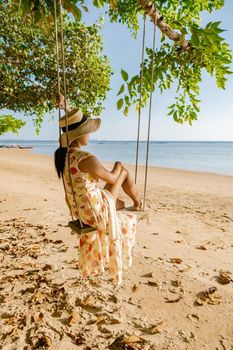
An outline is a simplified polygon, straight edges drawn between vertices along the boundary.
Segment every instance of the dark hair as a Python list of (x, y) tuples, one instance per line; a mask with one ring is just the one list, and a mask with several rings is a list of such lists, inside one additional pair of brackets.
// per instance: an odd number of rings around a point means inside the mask
[(61, 178), (62, 175), (64, 170), (65, 164), (66, 155), (67, 151), (67, 148), (63, 147), (60, 147), (55, 151), (54, 156), (55, 167), (59, 178)]
[[(67, 148), (63, 147), (60, 147), (55, 151), (54, 156), (55, 167), (59, 178), (61, 178), (62, 175), (64, 170), (65, 164), (66, 155), (67, 151)], [(68, 130), (69, 131), (71, 131), (75, 129), (81, 125), (87, 120), (87, 116), (85, 115), (84, 114), (80, 122), (74, 123), (70, 125), (65, 126), (61, 128), (64, 133)]]

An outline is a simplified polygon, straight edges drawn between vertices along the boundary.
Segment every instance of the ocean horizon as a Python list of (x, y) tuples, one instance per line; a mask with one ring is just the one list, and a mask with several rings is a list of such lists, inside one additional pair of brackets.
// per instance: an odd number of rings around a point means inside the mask
[[(149, 151), (149, 165), (167, 168), (171, 168), (195, 171), (200, 172), (207, 172), (228, 175), (233, 175), (233, 141), (151, 141)], [(117, 141), (95, 140), (91, 140), (84, 149), (94, 154), (102, 161), (115, 161), (119, 160), (125, 163), (134, 164), (136, 156), (136, 141)], [(52, 155), (58, 146), (58, 142), (53, 140), (21, 140), (9, 139), (0, 141), (0, 145), (7, 145), (32, 146), (32, 153)], [(139, 156), (139, 164), (145, 164), (146, 156), (146, 141), (140, 141)]]

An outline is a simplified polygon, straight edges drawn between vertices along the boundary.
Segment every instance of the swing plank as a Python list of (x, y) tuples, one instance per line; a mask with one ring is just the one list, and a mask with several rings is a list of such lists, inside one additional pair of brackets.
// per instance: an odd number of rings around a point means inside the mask
[[(80, 235), (83, 234), (96, 231), (97, 229), (91, 226), (85, 224), (84, 223), (82, 228), (79, 220), (74, 220), (76, 221), (69, 221), (68, 225), (72, 230), (73, 231)], [(143, 211), (134, 211), (130, 209), (133, 207), (127, 207), (129, 208), (125, 208), (118, 211), (121, 212), (126, 213), (130, 213), (136, 215), (139, 221), (145, 217), (145, 212)]]
[(145, 211), (142, 210), (138, 211), (132, 210), (132, 206), (130, 207), (126, 207), (123, 209), (122, 209), (118, 211), (126, 214), (129, 214), (136, 215), (137, 219), (140, 220), (144, 218), (147, 214), (146, 215)]
[(88, 225), (83, 224), (83, 227), (81, 227), (80, 222), (79, 220), (74, 220), (76, 221), (70, 221), (68, 224), (69, 227), (74, 231), (79, 234), (87, 233), (96, 231), (96, 228), (93, 227)]

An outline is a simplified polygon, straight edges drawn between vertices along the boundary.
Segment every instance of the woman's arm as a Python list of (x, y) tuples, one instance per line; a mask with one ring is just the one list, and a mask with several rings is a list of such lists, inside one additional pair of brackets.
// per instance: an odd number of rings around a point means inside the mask
[(122, 170), (123, 166), (120, 162), (116, 162), (113, 167), (112, 171), (108, 171), (100, 162), (95, 156), (92, 156), (80, 161), (78, 166), (81, 171), (84, 172), (88, 172), (93, 176), (102, 180), (109, 184), (114, 184), (117, 179), (119, 176)]
[[(58, 108), (65, 110), (65, 100), (64, 96), (60, 94), (61, 95), (57, 95), (56, 98), (56, 107), (60, 107)], [(72, 110), (71, 109), (67, 101), (66, 102), (66, 109), (68, 113)]]

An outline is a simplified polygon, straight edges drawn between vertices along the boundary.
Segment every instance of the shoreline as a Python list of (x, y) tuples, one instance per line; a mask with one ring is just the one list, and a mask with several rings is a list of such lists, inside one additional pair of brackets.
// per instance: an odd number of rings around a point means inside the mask
[[(181, 191), (193, 191), (197, 193), (211, 193), (220, 196), (226, 197), (233, 196), (233, 176), (206, 172), (199, 172), (188, 170), (152, 166), (148, 166), (148, 171), (147, 184), (155, 190), (157, 186), (162, 187), (167, 187), (177, 189)], [(14, 161), (20, 161), (19, 153), (25, 160), (29, 159), (37, 164), (36, 159), (40, 160), (42, 165), (44, 160), (46, 160), (46, 164), (50, 164), (51, 174), (56, 178), (55, 169), (53, 163), (53, 156), (46, 154), (42, 154), (34, 153), (30, 150), (24, 149), (0, 149), (0, 156), (4, 162), (9, 162), (9, 157)], [(141, 191), (143, 194), (143, 190), (145, 171), (145, 165), (138, 165), (138, 184)], [(132, 176), (134, 177), (135, 166), (131, 164), (125, 164), (130, 171)], [(102, 161), (103, 165), (111, 171), (114, 162), (106, 162)], [(147, 196), (150, 195), (147, 188)]]
[[(219, 146), (215, 143), (209, 142), (187, 142), (189, 146), (185, 146), (186, 142), (179, 142), (178, 141), (173, 144), (166, 141), (167, 145), (152, 145), (149, 156), (149, 163), (151, 167), (172, 169), (214, 174), (218, 174), (228, 176), (233, 176), (233, 159), (232, 155), (233, 149), (233, 142), (218, 142)], [(124, 141), (120, 142), (115, 142), (111, 141), (107, 142), (103, 142), (92, 141), (86, 150), (91, 152), (101, 159), (107, 162), (111, 162), (119, 158), (126, 164), (134, 165), (135, 161), (135, 145), (131, 142), (124, 146)], [(26, 144), (22, 141), (21, 145), (28, 146), (28, 145), (33, 146), (32, 152), (36, 154), (46, 154), (53, 155), (53, 151), (56, 149), (55, 143), (51, 144), (47, 141), (35, 143), (27, 142)], [(141, 144), (139, 162), (141, 166), (145, 165), (145, 161), (144, 157), (145, 153), (145, 145)], [(108, 152), (109, 147), (111, 147), (111, 156)], [(224, 146), (224, 144), (229, 144), (228, 146)]]
[[(207, 175), (221, 177), (221, 176), (226, 177), (233, 179), (233, 173), (232, 175), (221, 173), (206, 171), (192, 170), (188, 169), (168, 167), (163, 167), (154, 165), (150, 165), (149, 164), (148, 169), (156, 169), (160, 171), (167, 171), (180, 172), (192, 174)], [(2, 148), (0, 147), (0, 152), (2, 151), (1, 150), (5, 150), (9, 151), (10, 150), (14, 152), (15, 150), (21, 152), (30, 152), (31, 154), (32, 155), (53, 158), (53, 155), (41, 153), (33, 152), (32, 149), (20, 149), (17, 147), (7, 148)], [(102, 163), (110, 166), (114, 164), (114, 161), (104, 161), (100, 159)], [(136, 164), (132, 163), (124, 162), (125, 165), (131, 167), (129, 168), (134, 168)], [(139, 163), (138, 162), (138, 165), (142, 170), (145, 166), (145, 164)]]
[[(91, 278), (86, 280), (81, 277), (77, 268), (78, 258), (78, 237), (72, 234), (67, 224), (71, 217), (65, 202), (62, 182), (57, 178), (51, 156), (31, 153), (27, 150), (0, 150), (0, 229), (1, 233), (0, 248), (0, 273), (2, 277), (0, 295), (1, 304), (0, 321), (0, 346), (3, 350), (28, 348), (35, 339), (47, 339), (51, 350), (83, 350), (87, 348), (105, 350), (121, 336), (127, 339), (133, 336), (141, 342), (143, 350), (160, 350), (169, 349), (189, 350), (221, 348), (223, 343), (226, 349), (230, 349), (233, 343), (233, 236), (233, 177), (219, 175), (150, 167), (148, 177), (146, 211), (138, 221), (136, 243), (133, 254), (133, 265), (123, 275), (123, 287), (117, 288), (110, 280), (108, 274)], [(143, 193), (144, 170), (139, 166), (138, 186), (139, 192)], [(207, 298), (209, 288), (215, 287), (216, 291)], [(221, 271), (225, 272), (225, 283), (220, 282)], [(128, 200), (122, 192), (120, 196), (130, 206)], [(133, 165), (128, 167), (133, 174)], [(105, 163), (108, 168), (113, 163)]]

